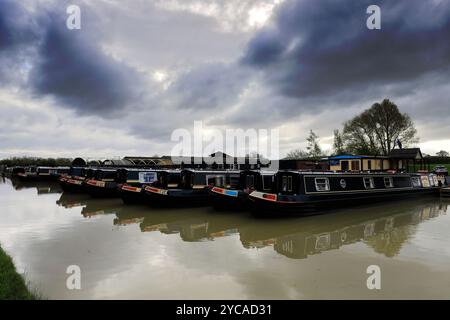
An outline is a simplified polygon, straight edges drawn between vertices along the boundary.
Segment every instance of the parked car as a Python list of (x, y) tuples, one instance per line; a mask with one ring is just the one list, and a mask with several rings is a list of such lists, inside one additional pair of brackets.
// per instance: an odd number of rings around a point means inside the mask
[(446, 167), (444, 166), (437, 166), (433, 169), (433, 173), (438, 174), (436, 175), (441, 175), (448, 176), (448, 171)]

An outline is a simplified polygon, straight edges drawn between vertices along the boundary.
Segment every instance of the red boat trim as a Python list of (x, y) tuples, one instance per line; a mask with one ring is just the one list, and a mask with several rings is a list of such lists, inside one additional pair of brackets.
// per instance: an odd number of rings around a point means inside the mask
[(141, 192), (142, 189), (137, 187), (127, 186), (129, 185), (123, 185), (121, 188), (121, 189), (126, 191), (137, 192), (137, 193)]
[(149, 186), (147, 186), (143, 189), (146, 191), (153, 193), (164, 195), (168, 195), (168, 190), (164, 189), (157, 188)]

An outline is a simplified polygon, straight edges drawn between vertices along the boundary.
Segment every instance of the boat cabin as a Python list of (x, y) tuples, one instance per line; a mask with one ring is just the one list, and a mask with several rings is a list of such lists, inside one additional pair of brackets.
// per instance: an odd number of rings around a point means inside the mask
[(214, 170), (209, 171), (205, 170), (182, 170), (180, 176), (181, 176), (181, 180), (178, 187), (181, 189), (203, 189), (208, 187), (219, 186), (224, 186), (229, 185), (233, 182), (234, 183), (239, 180), (240, 171), (234, 171), (228, 170), (224, 171)]
[(117, 177), (116, 181), (119, 183), (134, 184), (150, 184), (157, 181), (157, 172), (160, 170), (152, 169), (135, 169), (125, 168), (117, 170)]
[(111, 182), (116, 181), (117, 175), (117, 169), (98, 169), (94, 171), (94, 174), (93, 179), (98, 181)]

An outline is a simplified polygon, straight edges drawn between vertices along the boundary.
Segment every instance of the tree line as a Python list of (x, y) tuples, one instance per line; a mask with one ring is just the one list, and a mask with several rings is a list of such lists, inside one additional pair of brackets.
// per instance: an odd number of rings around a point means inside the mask
[(73, 159), (69, 158), (48, 158), (26, 157), (10, 157), (12, 158), (4, 159), (0, 160), (0, 165), (4, 165), (9, 167), (14, 166), (47, 166), (51, 167), (58, 166), (70, 166)]

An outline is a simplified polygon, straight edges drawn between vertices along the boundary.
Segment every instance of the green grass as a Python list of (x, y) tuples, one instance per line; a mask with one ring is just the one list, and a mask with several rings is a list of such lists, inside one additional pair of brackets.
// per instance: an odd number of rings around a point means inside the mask
[(25, 280), (21, 275), (17, 273), (11, 257), (6, 254), (0, 246), (0, 300), (35, 300), (39, 299), (39, 295), (31, 292), (27, 287)]
[(450, 173), (450, 164), (431, 164), (431, 170), (435, 169), (434, 168), (434, 167), (439, 166), (445, 166)]
[[(449, 172), (450, 174), (450, 164), (430, 164), (430, 168), (431, 172), (436, 166), (445, 166)], [(416, 171), (420, 169), (420, 166), (418, 165), (416, 165), (415, 170)], [(427, 168), (426, 166), (425, 170)], [(411, 167), (412, 169), (412, 166)]]

